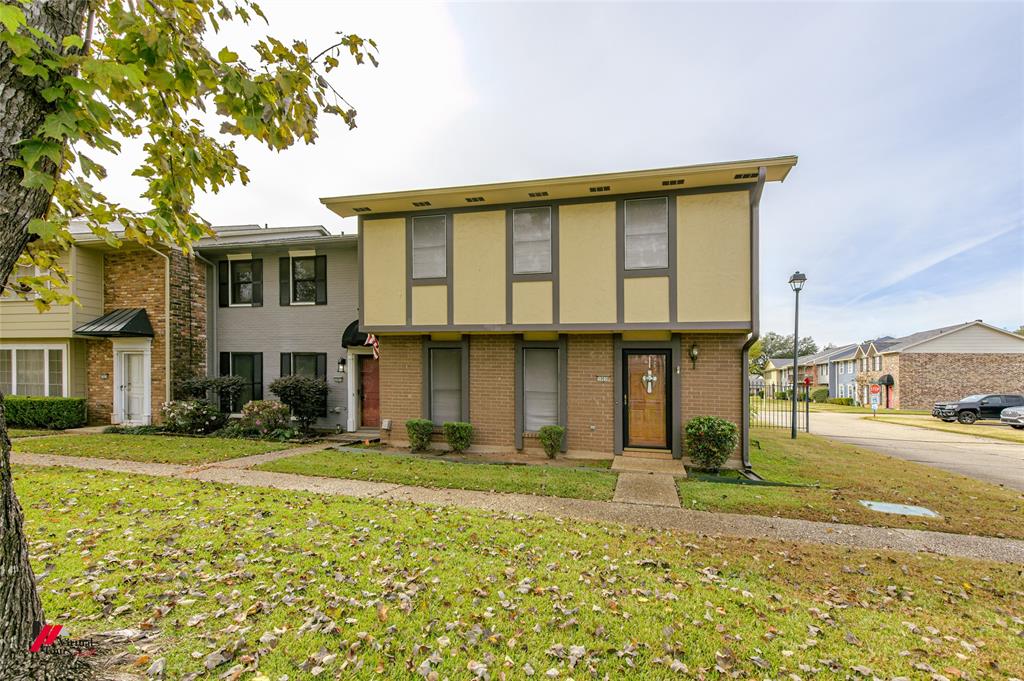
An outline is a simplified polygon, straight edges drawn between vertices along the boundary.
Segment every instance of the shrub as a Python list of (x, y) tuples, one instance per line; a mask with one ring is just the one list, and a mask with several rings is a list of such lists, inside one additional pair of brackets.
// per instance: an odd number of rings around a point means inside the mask
[(685, 441), (687, 454), (698, 467), (707, 470), (718, 470), (739, 444), (739, 431), (735, 423), (713, 416), (698, 416), (687, 422), (685, 430)]
[(242, 432), (252, 436), (261, 437), (266, 437), (275, 431), (289, 430), (291, 414), (288, 406), (278, 401), (267, 400), (249, 401), (242, 409), (241, 417), (233, 426)]
[(845, 397), (843, 398), (829, 398), (826, 403), (832, 404), (850, 406), (854, 406), (854, 398)]
[(780, 400), (789, 400), (790, 398), (788, 391), (783, 390), (775, 392), (775, 399)]
[(318, 417), (326, 414), (326, 400), (329, 388), (325, 380), (301, 375), (291, 375), (279, 378), (272, 382), (269, 387), (270, 392), (279, 398), (281, 402), (288, 406), (303, 432), (308, 432)]
[(85, 425), (87, 418), (85, 398), (8, 396), (4, 400), (5, 416), (8, 427), (53, 429), (58, 430), (79, 427)]
[(540, 442), (548, 458), (554, 459), (561, 448), (562, 442), (565, 432), (565, 427), (554, 425), (547, 425), (541, 427), (538, 432)]
[(432, 421), (428, 419), (409, 419), (405, 424), (408, 434), (410, 445), (412, 451), (427, 451), (430, 447), (430, 442), (434, 427)]
[(217, 377), (194, 377), (183, 380), (179, 384), (179, 391), (189, 398), (205, 400), (212, 395), (211, 400), (213, 404), (220, 406), (221, 411), (228, 412), (234, 411), (235, 402), (246, 384), (245, 379), (238, 376), (221, 376)]
[(811, 393), (811, 398), (814, 402), (819, 403), (825, 403), (829, 398), (829, 391), (827, 387), (823, 387), (815, 389)]
[(456, 453), (462, 453), (470, 446), (473, 434), (473, 427), (470, 423), (462, 422), (446, 422), (442, 425), (445, 438), (451, 450)]
[(215, 405), (204, 400), (179, 400), (165, 403), (161, 409), (165, 431), (169, 432), (201, 435), (210, 433), (218, 429), (224, 424), (226, 417)]

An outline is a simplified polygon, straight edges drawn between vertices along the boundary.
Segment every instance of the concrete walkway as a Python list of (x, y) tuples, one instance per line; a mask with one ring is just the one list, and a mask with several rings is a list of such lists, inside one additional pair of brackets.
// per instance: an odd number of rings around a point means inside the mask
[(674, 478), (670, 475), (639, 472), (621, 472), (618, 476), (613, 501), (617, 503), (680, 508), (680, 504)]
[(65, 466), (90, 470), (103, 470), (298, 491), (477, 509), (524, 515), (545, 515), (589, 521), (637, 526), (647, 529), (674, 529), (705, 535), (804, 542), (862, 548), (928, 552), (946, 555), (1024, 564), (1024, 541), (916, 530), (881, 528), (759, 516), (705, 512), (662, 506), (473, 491), (425, 488), (394, 484), (306, 476), (251, 470), (229, 465), (230, 461), (196, 467), (50, 455), (14, 453), (11, 460), (18, 465)]
[(817, 412), (811, 414), (810, 433), (834, 440), (863, 447), (889, 455), (1019, 490), (1024, 490), (1024, 445), (988, 438), (944, 432), (917, 427), (876, 421), (861, 414)]

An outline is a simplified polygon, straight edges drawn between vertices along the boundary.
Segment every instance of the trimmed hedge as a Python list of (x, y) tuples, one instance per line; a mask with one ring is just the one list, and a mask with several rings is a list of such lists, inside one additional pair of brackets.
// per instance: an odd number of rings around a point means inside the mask
[(445, 438), (451, 450), (456, 453), (462, 453), (469, 447), (472, 441), (473, 431), (473, 426), (465, 422), (445, 422), (442, 427)]
[(829, 389), (825, 387), (815, 389), (811, 393), (811, 398), (814, 402), (819, 403), (825, 403), (829, 398)]
[(853, 406), (855, 402), (853, 398), (846, 397), (844, 398), (829, 398), (826, 403), (832, 404), (849, 406)]
[(425, 451), (429, 449), (434, 426), (432, 421), (428, 419), (418, 419), (408, 419), (405, 423), (411, 448), (413, 452), (420, 451)]
[(86, 399), (65, 397), (37, 397), (9, 396), (4, 398), (4, 404), (7, 427), (28, 428), (39, 428), (59, 430), (84, 426), (87, 420)]
[(734, 423), (718, 417), (710, 416), (699, 416), (690, 420), (685, 427), (685, 437), (686, 453), (697, 466), (704, 470), (717, 471), (728, 459), (739, 443), (739, 429)]
[(546, 454), (549, 459), (554, 459), (561, 448), (562, 441), (565, 433), (565, 428), (557, 425), (547, 425), (541, 427), (538, 432), (540, 441)]

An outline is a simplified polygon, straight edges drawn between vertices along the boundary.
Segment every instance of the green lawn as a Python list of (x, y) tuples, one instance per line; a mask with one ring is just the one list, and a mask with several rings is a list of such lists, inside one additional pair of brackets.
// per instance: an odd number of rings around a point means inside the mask
[(957, 422), (948, 423), (931, 417), (925, 418), (919, 418), (880, 416), (873, 419), (882, 422), (911, 426), (946, 432), (983, 437), (1016, 443), (1024, 444), (1024, 430), (1017, 430), (1005, 425), (1000, 425), (996, 422), (990, 421), (980, 421), (970, 425), (961, 424)]
[(8, 434), (11, 439), (22, 437), (52, 435), (61, 431), (56, 431), (41, 429), (13, 428), (8, 428)]
[[(166, 678), (178, 679), (195, 672), (205, 681), (221, 678), (235, 665), (248, 665), (242, 679), (407, 679), (432, 669), (441, 679), (502, 678), (617, 679), (724, 678), (715, 665), (740, 678), (932, 678), (930, 669), (951, 679), (1024, 677), (1020, 618), (1024, 605), (1018, 566), (918, 555), (751, 540), (730, 540), (686, 534), (345, 498), (112, 473), (19, 467), (14, 470), (47, 619), (61, 623), (72, 636), (137, 626), (157, 635), (149, 658), (129, 668), (139, 675), (155, 660), (166, 660)], [(203, 663), (219, 650), (229, 659), (207, 671)], [(321, 650), (330, 656), (317, 671), (309, 660)], [(141, 651), (128, 645), (128, 666)]]
[(35, 438), (17, 441), (15, 448), (17, 452), (89, 457), (160, 463), (187, 464), (219, 461), (286, 449), (292, 446), (288, 444), (236, 439), (183, 437), (152, 435), (90, 434)]
[[(903, 527), (963, 533), (1024, 538), (1024, 493), (891, 457), (862, 448), (838, 443), (804, 433), (795, 441), (789, 439), (789, 432), (783, 429), (752, 429), (752, 438), (760, 442), (762, 449), (751, 448), (751, 458), (754, 471), (769, 481), (802, 484), (818, 484), (819, 488), (753, 486), (679, 480), (680, 501), (686, 508), (789, 517), (879, 526)], [(943, 518), (926, 518), (884, 514), (866, 509), (858, 503), (861, 499), (920, 505), (938, 512)]]
[(291, 457), (260, 465), (258, 469), (279, 472), (384, 482), (430, 487), (519, 493), (572, 498), (605, 500), (613, 498), (617, 475), (604, 470), (585, 470), (555, 466), (542, 466), (458, 463), (411, 455), (376, 452), (326, 450)]

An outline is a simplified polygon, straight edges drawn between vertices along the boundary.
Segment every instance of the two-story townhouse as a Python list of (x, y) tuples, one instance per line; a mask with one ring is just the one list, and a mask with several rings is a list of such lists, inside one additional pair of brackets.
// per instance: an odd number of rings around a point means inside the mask
[(237, 375), (246, 379), (246, 388), (232, 408), (236, 412), (248, 400), (275, 399), (267, 388), (279, 376), (301, 374), (324, 379), (330, 386), (325, 410), (315, 425), (320, 428), (339, 428), (351, 431), (379, 427), (378, 375), (372, 347), (365, 345), (366, 336), (357, 332), (358, 290), (357, 236), (331, 234), (321, 226), (264, 228), (254, 224), (216, 227), (216, 236), (202, 239), (196, 248), (209, 267), (207, 296), (210, 334), (207, 361), (211, 375)]
[(380, 405), (384, 436), (394, 443), (407, 442), (405, 420), (423, 416), (437, 424), (459, 420), (474, 424), (476, 448), (533, 449), (539, 427), (556, 423), (567, 429), (562, 448), (570, 451), (681, 457), (682, 425), (695, 415), (714, 414), (740, 424), (743, 443), (728, 465), (744, 466), (748, 443), (747, 352), (758, 330), (758, 209), (764, 182), (784, 180), (797, 158), (782, 158), (575, 177), (329, 198), (321, 201), (342, 217), (359, 217), (359, 329), (379, 338)]
[(0, 298), (0, 390), (6, 394), (86, 397), (90, 424), (148, 424), (158, 420), (160, 405), (174, 397), (174, 387), (186, 377), (205, 374), (206, 323), (203, 268), (197, 265), (194, 257), (173, 248), (125, 243), (114, 249), (81, 224), (71, 224), (73, 244), (61, 262), (70, 276), (70, 292), (77, 296), (79, 304), (53, 306), (43, 313), (36, 310), (33, 302), (6, 296)]
[(848, 398), (858, 401), (856, 378), (856, 369), (857, 363), (855, 359), (859, 344), (849, 344), (836, 349), (829, 356), (830, 371), (829, 396), (835, 398)]
[[(773, 395), (782, 391), (788, 391), (794, 382), (793, 358), (770, 358), (766, 364), (764, 372), (767, 395)], [(815, 383), (815, 370), (812, 362), (815, 355), (803, 355), (798, 358), (797, 384), (801, 386)]]
[(971, 394), (1003, 393), (1024, 394), (1024, 337), (985, 323), (980, 319), (959, 324), (923, 331), (897, 338), (888, 336), (863, 343), (855, 356), (860, 365), (860, 372), (856, 378), (859, 394), (864, 404), (870, 404), (870, 386), (875, 383), (881, 387), (880, 408), (923, 409), (931, 407), (936, 401), (957, 400)]

